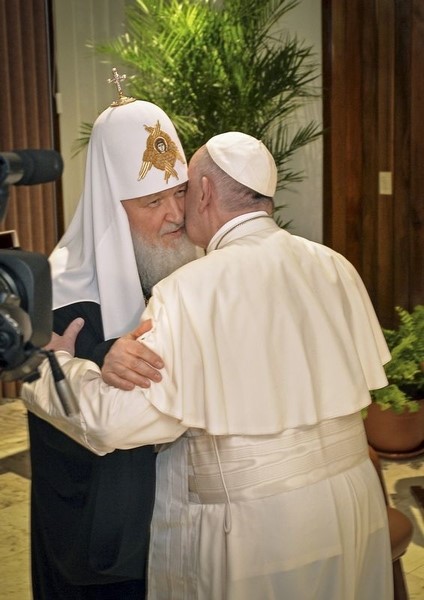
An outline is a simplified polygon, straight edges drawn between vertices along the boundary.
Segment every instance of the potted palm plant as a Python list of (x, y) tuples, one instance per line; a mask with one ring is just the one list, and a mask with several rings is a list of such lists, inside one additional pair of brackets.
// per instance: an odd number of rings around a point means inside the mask
[(372, 403), (368, 409), (365, 421), (365, 427), (369, 443), (379, 452), (393, 457), (424, 452), (424, 305), (416, 305), (411, 312), (401, 307), (396, 307), (400, 325), (395, 329), (382, 329), (392, 356), (391, 360), (385, 367), (389, 385), (384, 388), (372, 391)]
[[(125, 34), (107, 42), (91, 45), (92, 49), (126, 71), (126, 94), (155, 103), (164, 108), (176, 126), (188, 158), (213, 135), (226, 131), (238, 130), (262, 139), (275, 157), (279, 173), (278, 190), (304, 179), (303, 173), (291, 169), (291, 159), (298, 150), (321, 136), (321, 125), (313, 121), (300, 125), (295, 114), (307, 101), (320, 95), (319, 74), (313, 50), (284, 27), (284, 16), (298, 4), (298, 0), (135, 0), (126, 6)], [(90, 124), (84, 123), (75, 149), (87, 143), (91, 129)], [(278, 224), (282, 226), (279, 206), (275, 216)]]

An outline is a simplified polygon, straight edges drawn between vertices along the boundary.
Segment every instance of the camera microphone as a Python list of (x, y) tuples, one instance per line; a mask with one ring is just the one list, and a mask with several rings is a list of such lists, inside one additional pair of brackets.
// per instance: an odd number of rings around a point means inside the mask
[(53, 377), (55, 388), (64, 411), (67, 416), (73, 416), (79, 412), (79, 407), (77, 401), (71, 388), (65, 377), (65, 376), (53, 351), (49, 350), (43, 352), (48, 357)]
[(63, 161), (61, 156), (56, 150), (48, 150), (29, 149), (0, 153), (0, 185), (28, 185), (39, 184), (53, 181), (57, 179), (61, 176), (63, 169)]

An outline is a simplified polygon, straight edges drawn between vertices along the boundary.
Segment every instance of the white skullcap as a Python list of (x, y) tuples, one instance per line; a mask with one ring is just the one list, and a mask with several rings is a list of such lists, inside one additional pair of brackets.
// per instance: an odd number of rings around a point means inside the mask
[(213, 137), (206, 143), (206, 147), (212, 159), (221, 169), (235, 180), (253, 190), (265, 196), (273, 197), (275, 193), (277, 184), (277, 169), (273, 156), (261, 141), (249, 135), (239, 132), (226, 132)]

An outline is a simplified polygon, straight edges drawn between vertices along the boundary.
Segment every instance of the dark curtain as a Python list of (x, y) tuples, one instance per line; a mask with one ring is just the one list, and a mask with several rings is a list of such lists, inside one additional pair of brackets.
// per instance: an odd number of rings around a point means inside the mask
[[(0, 79), (2, 86), (0, 97), (0, 152), (24, 149), (58, 149), (54, 103), (54, 67), (51, 28), (51, 0), (0, 0)], [(5, 216), (0, 223), (0, 232), (15, 229), (22, 249), (48, 255), (56, 244), (58, 233), (58, 217), (61, 213), (59, 205), (60, 191), (60, 181), (44, 184), (25, 186), (10, 186)], [(15, 397), (20, 384), (2, 382), (2, 397)]]

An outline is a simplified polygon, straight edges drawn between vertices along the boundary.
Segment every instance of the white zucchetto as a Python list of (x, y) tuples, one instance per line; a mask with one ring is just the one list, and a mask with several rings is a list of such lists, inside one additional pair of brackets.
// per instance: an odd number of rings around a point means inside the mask
[(238, 182), (255, 191), (265, 196), (273, 197), (275, 193), (277, 184), (277, 168), (273, 156), (261, 141), (247, 134), (239, 132), (226, 132), (213, 137), (206, 143), (206, 147), (213, 161), (226, 173)]

